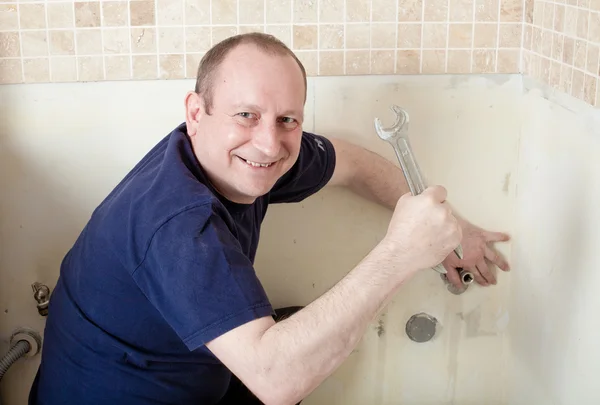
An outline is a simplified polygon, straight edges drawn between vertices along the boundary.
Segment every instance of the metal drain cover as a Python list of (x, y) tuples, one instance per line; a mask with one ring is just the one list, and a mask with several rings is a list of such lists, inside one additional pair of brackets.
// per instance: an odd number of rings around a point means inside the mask
[(419, 343), (426, 342), (432, 339), (436, 332), (436, 328), (438, 323), (437, 319), (425, 313), (414, 314), (407, 322), (406, 327), (406, 333), (411, 340)]

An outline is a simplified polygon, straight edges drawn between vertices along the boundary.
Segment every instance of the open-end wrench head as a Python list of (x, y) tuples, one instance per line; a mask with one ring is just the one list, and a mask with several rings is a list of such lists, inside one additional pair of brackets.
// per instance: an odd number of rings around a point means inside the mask
[(375, 125), (376, 131), (379, 137), (384, 140), (388, 141), (392, 139), (395, 135), (399, 133), (408, 125), (409, 119), (408, 113), (397, 105), (393, 105), (389, 108), (395, 113), (395, 121), (393, 125), (389, 127), (384, 127), (380, 119), (375, 117)]

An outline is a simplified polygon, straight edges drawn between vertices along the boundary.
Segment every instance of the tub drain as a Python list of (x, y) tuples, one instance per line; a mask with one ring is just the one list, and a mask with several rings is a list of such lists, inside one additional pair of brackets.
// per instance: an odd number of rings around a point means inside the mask
[(411, 340), (419, 343), (426, 342), (432, 339), (436, 332), (437, 323), (438, 323), (437, 319), (425, 313), (414, 314), (407, 322), (406, 327), (406, 333)]

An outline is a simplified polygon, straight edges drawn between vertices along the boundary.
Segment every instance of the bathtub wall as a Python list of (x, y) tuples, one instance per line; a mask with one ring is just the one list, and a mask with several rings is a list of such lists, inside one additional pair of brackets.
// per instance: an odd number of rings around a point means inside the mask
[(514, 363), (511, 373), (510, 405), (542, 404), (577, 405), (600, 403), (600, 389), (597, 378), (600, 372), (600, 318), (597, 314), (600, 305), (598, 264), (600, 260), (600, 181), (600, 113), (577, 100), (562, 96), (549, 88), (539, 89), (537, 84), (526, 81), (527, 90), (523, 102), (523, 113), (528, 117), (523, 128), (518, 170), (515, 224), (515, 239), (512, 247), (515, 270), (512, 275), (510, 339), (510, 352)]
[[(95, 207), (131, 167), (160, 139), (183, 120), (183, 96), (194, 85), (191, 80), (12, 85), (0, 87), (0, 292), (0, 353), (6, 352), (11, 331), (24, 326), (43, 331), (44, 319), (38, 315), (30, 286), (35, 280), (54, 288), (62, 258), (80, 232)], [(378, 139), (372, 123), (375, 115), (390, 123), (394, 119), (388, 108), (392, 102), (405, 107), (411, 115), (411, 133), (414, 150), (430, 183), (444, 184), (455, 207), (475, 223), (489, 229), (512, 232), (519, 134), (522, 123), (522, 82), (520, 76), (421, 76), (316, 77), (309, 80), (306, 129), (351, 140), (394, 160), (392, 148)], [(506, 331), (513, 315), (508, 313), (509, 284), (514, 274), (500, 274), (498, 286), (486, 288), (471, 287), (463, 296), (450, 295), (435, 272), (426, 270), (407, 283), (369, 328), (360, 345), (343, 366), (306, 400), (305, 404), (435, 404), (468, 403), (505, 404), (509, 394), (510, 365)], [(273, 206), (267, 217), (256, 263), (257, 270), (275, 306), (308, 304), (340, 279), (383, 237), (391, 212), (342, 190), (326, 190), (300, 204)], [(24, 404), (38, 363), (38, 357), (17, 362), (5, 377), (0, 388), (5, 405)], [(407, 339), (404, 326), (411, 315), (424, 311), (440, 320), (440, 330), (431, 342), (419, 344)], [(510, 257), (509, 243), (499, 247), (504, 254)]]

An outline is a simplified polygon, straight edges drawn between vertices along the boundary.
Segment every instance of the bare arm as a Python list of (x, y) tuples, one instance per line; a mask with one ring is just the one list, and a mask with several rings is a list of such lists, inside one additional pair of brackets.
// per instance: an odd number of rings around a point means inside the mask
[(402, 283), (406, 281), (417, 271), (439, 263), (458, 243), (461, 237), (460, 228), (444, 202), (446, 194), (444, 188), (431, 188), (418, 197), (406, 196), (398, 201), (384, 240), (371, 251), (352, 271), (325, 294), (286, 320), (275, 324), (272, 318), (263, 318), (243, 325), (208, 343), (207, 347), (265, 404), (294, 404), (306, 397), (312, 391), (344, 361), (360, 340), (366, 327)]

